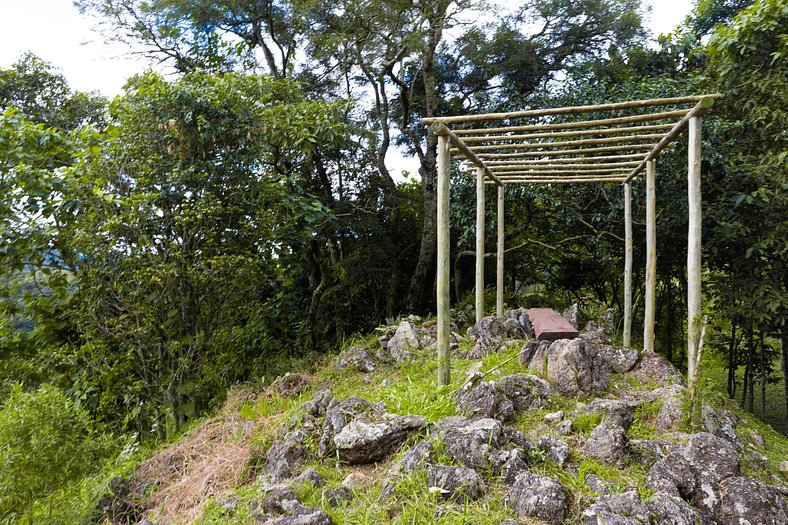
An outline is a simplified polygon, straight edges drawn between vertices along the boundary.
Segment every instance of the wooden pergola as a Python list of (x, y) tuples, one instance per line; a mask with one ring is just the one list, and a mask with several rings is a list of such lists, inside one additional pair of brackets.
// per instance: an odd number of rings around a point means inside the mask
[(622, 183), (625, 203), (624, 346), (631, 345), (632, 301), (632, 236), (631, 181), (646, 171), (646, 283), (643, 345), (644, 351), (654, 351), (654, 333), (656, 268), (656, 246), (655, 161), (659, 154), (685, 130), (689, 129), (688, 170), (688, 192), (689, 214), (687, 265), (688, 293), (688, 378), (690, 385), (694, 384), (701, 326), (701, 118), (722, 94), (711, 94), (514, 112), (427, 118), (422, 121), (438, 139), (437, 180), (437, 245), (438, 386), (448, 385), (450, 380), (449, 326), (450, 322), (450, 227), (449, 218), (450, 164), (452, 156), (475, 170), (477, 185), (475, 310), (477, 321), (484, 316), (484, 274), (485, 184), (497, 184), (497, 280), (496, 311), (498, 316), (503, 315), (504, 209), (504, 185), (516, 184)]

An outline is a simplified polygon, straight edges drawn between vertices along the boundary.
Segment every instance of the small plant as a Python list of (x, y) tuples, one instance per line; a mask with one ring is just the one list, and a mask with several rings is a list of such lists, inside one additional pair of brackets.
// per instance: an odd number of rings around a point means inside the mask
[(601, 423), (603, 417), (599, 414), (594, 412), (580, 412), (573, 420), (573, 426), (577, 432), (583, 433), (587, 438), (591, 431)]

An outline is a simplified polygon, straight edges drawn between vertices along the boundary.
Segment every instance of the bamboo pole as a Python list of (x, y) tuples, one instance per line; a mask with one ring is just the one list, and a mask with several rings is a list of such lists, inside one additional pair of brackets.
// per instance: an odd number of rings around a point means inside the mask
[(523, 169), (530, 166), (534, 169), (573, 169), (581, 171), (605, 168), (625, 168), (638, 165), (639, 161), (628, 161), (604, 163), (550, 163), (534, 164), (527, 161), (490, 161), (486, 163), (491, 170)]
[[(619, 183), (624, 182), (624, 177), (610, 178), (588, 178), (578, 179), (564, 178), (542, 179), (523, 177), (525, 178), (518, 178), (502, 179), (503, 184), (521, 183), (544, 184), (564, 184), (579, 183), (602, 182), (612, 182)], [(495, 184), (493, 181), (486, 181), (485, 184)]]
[(702, 216), (701, 187), (701, 116), (694, 116), (689, 123), (688, 180), (688, 205), (689, 213), (687, 263), (687, 277), (688, 281), (687, 292), (688, 327), (688, 381), (691, 391), (694, 385), (698, 366), (702, 299), (701, 292), (701, 258)]
[[(632, 141), (662, 139), (665, 134), (640, 134), (638, 135), (632, 135), (591, 139), (571, 140), (547, 142), (505, 144), (474, 146), (467, 146), (469, 150), (475, 153), (486, 151), (495, 151), (513, 149), (537, 149), (544, 148), (548, 149), (572, 146), (609, 144)], [(452, 153), (460, 151), (460, 148), (452, 148)]]
[(650, 131), (670, 130), (674, 124), (659, 124), (661, 125), (638, 126), (634, 126), (600, 129), (589, 129), (561, 132), (532, 133), (528, 134), (512, 135), (490, 135), (492, 134), (462, 136), (461, 139), (467, 144), (479, 142), (491, 142), (513, 140), (523, 140), (547, 138), (554, 138), (573, 137), (591, 135), (614, 135), (624, 133), (638, 133)]
[(625, 145), (608, 146), (589, 148), (580, 148), (565, 150), (528, 151), (505, 154), (480, 152), (476, 157), (482, 161), (481, 159), (492, 158), (533, 157), (552, 157), (568, 155), (596, 153), (603, 152), (640, 150), (652, 150), (656, 144), (623, 144)]
[(565, 107), (534, 110), (527, 110), (514, 112), (444, 117), (436, 117), (421, 119), (426, 124), (440, 122), (445, 124), (452, 123), (482, 122), (487, 121), (534, 117), (553, 115), (577, 114), (624, 109), (644, 108), (648, 107), (694, 103), (705, 97), (720, 98), (719, 94), (692, 96), (654, 99), (631, 101), (594, 105)]
[(656, 158), (661, 151), (665, 148), (686, 129), (693, 118), (702, 116), (712, 107), (716, 100), (720, 95), (704, 98), (699, 101), (655, 146), (637, 168), (636, 167), (627, 178), (628, 183), (644, 169), (647, 162)]
[(475, 277), (475, 311), (477, 324), (484, 316), (484, 254), (485, 206), (485, 196), (484, 175), (480, 167), (477, 171), (476, 198), (476, 254)]
[(575, 174), (583, 176), (589, 176), (593, 174), (614, 174), (626, 177), (629, 171), (625, 168), (582, 169), (578, 170), (573, 168), (567, 169), (523, 169), (520, 167), (519, 169), (503, 170), (497, 170), (493, 171), (500, 179), (508, 175), (521, 175), (525, 174), (542, 175), (556, 175), (564, 173)]
[(655, 180), (655, 161), (651, 160), (647, 162), (646, 191), (646, 277), (644, 331), (644, 339), (643, 346), (645, 352), (654, 352), (655, 295), (656, 275), (656, 203)]
[(511, 126), (492, 128), (459, 129), (454, 131), (458, 136), (475, 135), (482, 133), (498, 133), (559, 130), (570, 129), (579, 129), (635, 123), (663, 120), (671, 118), (682, 117), (688, 113), (689, 109), (660, 112), (612, 118), (558, 123)]
[(505, 204), (504, 199), (505, 195), (504, 186), (502, 185), (497, 188), (497, 247), (496, 270), (496, 316), (503, 317), (504, 274), (504, 245), (505, 241), (504, 230), (504, 218)]
[[(485, 160), (485, 165), (489, 165), (497, 163), (510, 163), (514, 162), (526, 165), (536, 165), (551, 164), (557, 162), (582, 165), (602, 161), (606, 161), (636, 159), (637, 163), (645, 157), (645, 153), (639, 153), (615, 155), (564, 158), (558, 159), (550, 158), (526, 160), (519, 160), (521, 154), (517, 153), (510, 153), (506, 154), (483, 154), (484, 159), (494, 159), (492, 160)], [(507, 159), (505, 160), (493, 160), (495, 159)], [(462, 156), (457, 156), (458, 160)]]
[(437, 180), (437, 273), (436, 277), (437, 311), (437, 341), (438, 363), (437, 381), (438, 387), (450, 385), (450, 357), (449, 348), (450, 326), (450, 225), (449, 214), (450, 168), (449, 141), (447, 136), (440, 135), (438, 139)]
[(431, 129), (436, 136), (444, 136), (454, 147), (458, 151), (462, 152), (463, 156), (475, 164), (478, 168), (482, 169), (484, 173), (498, 184), (501, 184), (499, 180), (490, 171), (486, 166), (463, 142), (463, 141), (444, 125), (439, 123), (432, 126)]
[(623, 343), (624, 347), (631, 347), (632, 302), (632, 259), (633, 255), (632, 236), (631, 188), (631, 184), (627, 182), (624, 186), (625, 243), (625, 258), (624, 281), (624, 310)]

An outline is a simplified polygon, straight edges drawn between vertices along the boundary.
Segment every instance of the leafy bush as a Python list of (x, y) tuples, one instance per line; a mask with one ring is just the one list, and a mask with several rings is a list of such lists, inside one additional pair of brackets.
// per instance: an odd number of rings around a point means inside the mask
[(27, 512), (26, 521), (33, 524), (33, 504), (38, 500), (51, 498), (56, 491), (70, 481), (76, 481), (86, 474), (92, 462), (91, 432), (87, 416), (68, 399), (62, 391), (45, 384), (35, 391), (27, 391), (18, 383), (12, 389), (0, 413), (0, 514), (10, 519), (21, 519)]

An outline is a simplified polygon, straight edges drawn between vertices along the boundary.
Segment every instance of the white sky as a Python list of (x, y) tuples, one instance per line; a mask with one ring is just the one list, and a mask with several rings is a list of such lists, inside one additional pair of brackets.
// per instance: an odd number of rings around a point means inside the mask
[[(113, 96), (120, 93), (127, 78), (146, 69), (148, 64), (139, 58), (129, 56), (127, 48), (117, 43), (107, 44), (102, 36), (92, 31), (95, 21), (82, 16), (73, 5), (71, 0), (0, 0), (0, 68), (8, 68), (23, 52), (30, 51), (59, 68), (68, 80), (72, 88), (84, 91), (97, 90), (107, 96)], [(652, 11), (645, 23), (656, 34), (671, 32), (689, 12), (692, 6), (692, 0), (643, 0), (646, 5), (651, 5)], [(393, 154), (387, 165), (396, 176), (404, 169), (413, 170), (416, 164), (414, 159), (406, 159)]]

